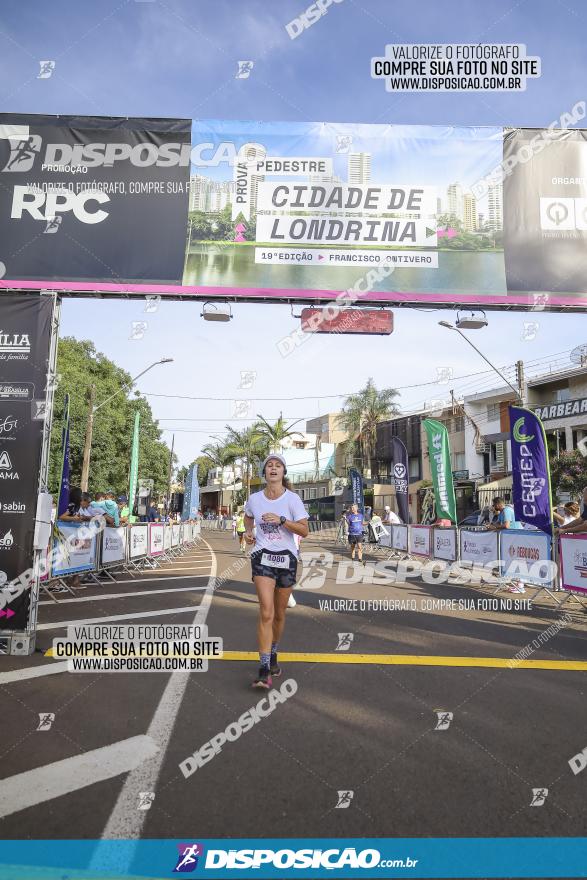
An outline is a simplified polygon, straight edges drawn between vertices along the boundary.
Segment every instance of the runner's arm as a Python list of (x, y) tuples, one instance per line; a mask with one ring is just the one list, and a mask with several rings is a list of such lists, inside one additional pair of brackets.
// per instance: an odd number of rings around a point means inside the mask
[(308, 536), (309, 530), (308, 523), (308, 519), (307, 518), (296, 521), (286, 520), (283, 524), (284, 527), (295, 534), (303, 538)]

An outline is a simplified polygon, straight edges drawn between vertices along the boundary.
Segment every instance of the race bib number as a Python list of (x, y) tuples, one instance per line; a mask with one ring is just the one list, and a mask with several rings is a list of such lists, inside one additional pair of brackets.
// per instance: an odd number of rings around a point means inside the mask
[(285, 554), (278, 554), (263, 552), (261, 559), (261, 564), (266, 566), (286, 569), (289, 568), (289, 557)]

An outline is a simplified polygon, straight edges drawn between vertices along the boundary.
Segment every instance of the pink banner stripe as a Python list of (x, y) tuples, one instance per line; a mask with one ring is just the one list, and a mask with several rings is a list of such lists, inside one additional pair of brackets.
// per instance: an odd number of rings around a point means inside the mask
[[(123, 284), (80, 282), (12, 280), (2, 279), (0, 283), (0, 289), (33, 290), (43, 289), (76, 293), (134, 293), (146, 295), (155, 294), (174, 296), (220, 297), (228, 299), (249, 298), (323, 300), (333, 299), (342, 291), (309, 289), (269, 288), (192, 287), (158, 284)], [(385, 304), (422, 302), (431, 304), (444, 303), (460, 306), (475, 304), (482, 306), (503, 305), (518, 305), (536, 307), (531, 294), (502, 294), (408, 293), (404, 292), (372, 291), (365, 298), (361, 298), (358, 304)], [(587, 310), (587, 296), (582, 299), (569, 295), (548, 295), (548, 306), (568, 306)]]

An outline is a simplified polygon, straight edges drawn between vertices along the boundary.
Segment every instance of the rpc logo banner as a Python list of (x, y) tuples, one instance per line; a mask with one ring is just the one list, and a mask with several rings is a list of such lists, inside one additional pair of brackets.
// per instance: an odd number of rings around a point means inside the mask
[(181, 282), (188, 212), (191, 121), (187, 120), (120, 119), (95, 117), (53, 117), (0, 114), (0, 233), (7, 280), (102, 281), (120, 283), (135, 281), (177, 284)]

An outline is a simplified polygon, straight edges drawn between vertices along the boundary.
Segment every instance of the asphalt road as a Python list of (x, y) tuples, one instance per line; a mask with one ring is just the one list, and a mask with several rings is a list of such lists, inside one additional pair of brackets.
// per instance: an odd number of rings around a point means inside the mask
[[(584, 836), (587, 771), (575, 775), (567, 762), (587, 745), (587, 671), (572, 664), (587, 661), (585, 612), (575, 613), (571, 622), (531, 653), (530, 661), (561, 661), (558, 668), (510, 667), (507, 662), (551, 625), (561, 613), (544, 607), (490, 611), (473, 606), (463, 611), (433, 609), (431, 599), (492, 599), (492, 590), (413, 582), (394, 585), (335, 583), (336, 563), (327, 573), (322, 587), (295, 591), (297, 606), (287, 612), (282, 679), (295, 692), (186, 779), (178, 765), (266, 696), (249, 688), (257, 668), (255, 630), (258, 608), (249, 574), (230, 533), (203, 532), (205, 543), (163, 569), (82, 591), (78, 596), (40, 604), (38, 652), (30, 658), (0, 657), (3, 727), (0, 796), (2, 838), (64, 838), (363, 837)], [(207, 623), (210, 635), (221, 637), (230, 659), (211, 661), (207, 672), (70, 674), (44, 653), (69, 622), (119, 617), (122, 623)], [(37, 730), (40, 713), (55, 714), (49, 730)], [(389, 609), (390, 600), (415, 602), (415, 610)], [(532, 805), (533, 789), (549, 789), (542, 806)], [(213, 591), (205, 592), (211, 576), (228, 578)], [(361, 609), (360, 602), (388, 602)]]

